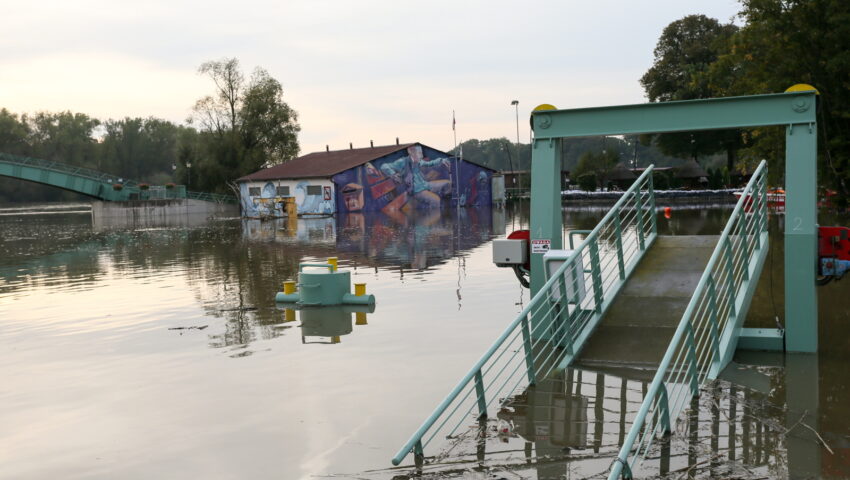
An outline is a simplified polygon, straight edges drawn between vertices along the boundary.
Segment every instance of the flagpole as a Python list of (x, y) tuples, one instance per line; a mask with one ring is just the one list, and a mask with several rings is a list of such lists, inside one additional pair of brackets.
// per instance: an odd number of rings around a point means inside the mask
[(452, 126), (454, 142), (455, 160), (455, 167), (454, 172), (456, 179), (456, 187), (454, 193), (456, 204), (459, 209), (460, 203), (460, 174), (458, 166), (458, 153), (459, 155), (457, 144), (456, 125), (456, 121), (455, 112), (453, 109), (452, 116)]

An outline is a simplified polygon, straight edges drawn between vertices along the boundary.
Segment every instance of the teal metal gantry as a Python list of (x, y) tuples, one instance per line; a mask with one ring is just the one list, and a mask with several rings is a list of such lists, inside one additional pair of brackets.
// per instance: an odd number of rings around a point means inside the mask
[[(817, 302), (815, 281), (817, 252), (817, 232), (816, 93), (813, 89), (776, 94), (563, 110), (536, 110), (531, 114), (534, 136), (532, 152), (531, 240), (557, 250), (562, 248), (562, 213), (560, 189), (560, 143), (563, 138), (632, 134), (661, 133), (744, 128), (764, 126), (778, 126), (786, 128), (786, 149), (785, 294), (785, 347), (788, 352), (817, 352)], [(531, 253), (531, 292), (533, 297), (545, 284), (543, 255), (540, 249)]]

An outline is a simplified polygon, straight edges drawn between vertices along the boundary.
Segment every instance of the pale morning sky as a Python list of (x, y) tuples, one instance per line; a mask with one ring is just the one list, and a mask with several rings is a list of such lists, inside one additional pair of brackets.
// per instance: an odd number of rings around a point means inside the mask
[(638, 79), (652, 63), (652, 52), (661, 30), (670, 22), (688, 14), (701, 13), (728, 22), (740, 8), (733, 0), (557, 1), (521, 2), (489, 1), (341, 1), (259, 0), (187, 2), (177, 0), (113, 1), (60, 1), (6, 2), (0, 22), (0, 106), (18, 112), (70, 110), (88, 113), (101, 119), (150, 115), (184, 123), (196, 99), (211, 92), (211, 82), (196, 73), (198, 65), (207, 60), (237, 56), (246, 71), (261, 65), (284, 85), (284, 99), (300, 114), (302, 153), (330, 148), (393, 143), (398, 136), (402, 142), (419, 141), (443, 150), (452, 148), (452, 110), (456, 110), (458, 139), (516, 136), (513, 99), (519, 100), (521, 139), (528, 142), (528, 112), (540, 102), (563, 108), (645, 102)]

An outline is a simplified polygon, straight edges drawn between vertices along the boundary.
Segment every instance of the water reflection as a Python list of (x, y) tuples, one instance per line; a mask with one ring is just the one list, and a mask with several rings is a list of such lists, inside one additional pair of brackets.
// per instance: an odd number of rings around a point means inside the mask
[(319, 256), (327, 251), (316, 247), (327, 246), (339, 256), (357, 264), (406, 270), (424, 270), (443, 263), (504, 233), (505, 225), (505, 211), (501, 209), (479, 208), (462, 208), (445, 210), (416, 210), (409, 213), (395, 212), (370, 212), (341, 214), (337, 217), (315, 218), (302, 218), (294, 222), (284, 219), (270, 221), (248, 220), (243, 222), (243, 237), (248, 240), (284, 243), (294, 249), (306, 248), (305, 256)]
[[(836, 426), (819, 424), (824, 417), (821, 411), (833, 402), (819, 394), (818, 360), (816, 356), (739, 352), (734, 362), (717, 381), (707, 386), (675, 423), (671, 437), (658, 437), (634, 473), (639, 477), (690, 478), (846, 478), (850, 472), (847, 456), (847, 431), (840, 416)], [(446, 467), (439, 469), (442, 478), (462, 477), (459, 468), (486, 471), (502, 469), (524, 477), (530, 474), (539, 479), (561, 479), (580, 472), (582, 476), (604, 475), (622, 445), (647, 391), (648, 383), (585, 370), (567, 369), (556, 373), (508, 399), (495, 418), (470, 428), (474, 433), (459, 436), (437, 456)], [(520, 451), (525, 461), (517, 463), (516, 454)]]
[[(0, 215), (0, 364), (5, 365), (0, 414), (0, 463), (9, 478), (97, 477), (155, 477), (164, 464), (178, 477), (197, 475), (261, 478), (273, 470), (287, 479), (380, 468), (521, 307), (516, 304), (521, 291), (511, 273), (491, 266), (488, 240), (529, 223), (526, 209), (448, 211), (438, 218), (428, 214), (410, 217), (362, 216), (259, 223), (228, 220), (193, 228), (93, 231), (90, 214)], [(818, 476), (841, 479), (850, 476), (850, 409), (846, 364), (850, 343), (850, 298), (840, 281), (820, 289), (822, 352), (814, 365), (803, 365), (795, 374), (788, 364), (738, 360), (747, 378), (729, 379), (701, 397), (692, 415), (679, 419), (676, 440), (656, 446), (643, 466), (649, 475), (669, 471), (668, 478), (695, 476)], [(507, 407), (482, 426), (470, 421), (476, 435), (455, 450), (445, 450), (447, 476), (467, 476), (508, 469), (530, 478), (592, 476), (606, 471), (645, 393), (643, 381), (571, 369), (515, 396)], [(299, 262), (335, 256), (379, 297), (379, 310), (363, 319), (358, 312), (328, 320), (276, 309), (273, 300), (281, 281), (296, 274)], [(659, 218), (660, 233), (717, 234), (729, 209), (674, 210), (670, 219)], [(773, 276), (776, 304), (782, 306), (781, 218), (770, 217), (774, 267), (765, 266), (765, 288)], [(565, 210), (565, 229), (592, 228), (606, 209)], [(770, 292), (759, 285), (756, 302), (767, 306), (758, 318), (775, 325)], [(405, 473), (395, 469), (354, 475), (358, 478), (391, 478)], [(835, 454), (830, 454), (805, 424), (815, 429)], [(821, 224), (848, 224), (849, 219), (822, 219)], [(302, 342), (334, 342), (339, 344), (303, 346)], [(465, 450), (460, 466), (448, 464)], [(128, 461), (127, 450), (144, 462)]]
[[(301, 338), (303, 344), (313, 343), (338, 344), (342, 342), (342, 337), (353, 332), (353, 325), (362, 326), (368, 325), (368, 313), (374, 312), (374, 306), (360, 306), (347, 305), (343, 306), (333, 306), (309, 308), (304, 308), (297, 311), (300, 320)], [(284, 323), (294, 321), (296, 311), (291, 308), (286, 308), (284, 314)], [(352, 313), (356, 318), (352, 325)]]

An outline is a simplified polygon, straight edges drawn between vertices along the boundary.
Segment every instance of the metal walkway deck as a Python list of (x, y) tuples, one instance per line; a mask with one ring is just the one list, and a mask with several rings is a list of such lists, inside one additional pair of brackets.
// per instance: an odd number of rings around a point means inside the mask
[(610, 373), (629, 379), (651, 379), (665, 352), (698, 284), (707, 263), (718, 241), (719, 236), (659, 236), (630, 277), (580, 354), (573, 363), (576, 367)]

